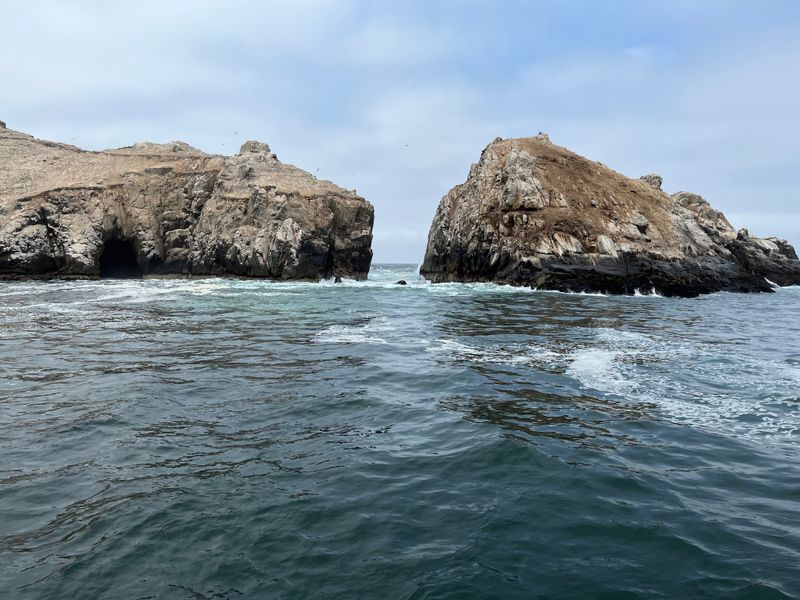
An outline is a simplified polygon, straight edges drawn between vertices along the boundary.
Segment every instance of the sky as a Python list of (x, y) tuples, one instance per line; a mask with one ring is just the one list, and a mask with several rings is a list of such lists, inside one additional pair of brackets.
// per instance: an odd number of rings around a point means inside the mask
[(435, 1), (301, 0), (274, 2), (247, 0), (0, 1), (0, 118), (12, 129), (94, 150), (147, 141), (183, 140), (207, 152), (233, 154), (248, 138), (267, 142), (280, 159), (361, 194), (375, 205), (374, 262), (421, 262), (430, 223), (440, 198), (464, 178), (490, 140), (548, 133), (552, 141), (632, 177), (654, 172), (664, 176), (664, 190), (699, 192), (733, 222), (757, 235), (778, 235), (800, 247), (800, 3), (795, 0), (623, 0)]

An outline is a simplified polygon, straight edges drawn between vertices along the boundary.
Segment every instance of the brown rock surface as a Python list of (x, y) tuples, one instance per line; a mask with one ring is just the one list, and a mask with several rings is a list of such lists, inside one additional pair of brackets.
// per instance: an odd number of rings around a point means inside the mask
[(10, 129), (0, 128), (0, 276), (88, 277), (124, 271), (147, 275), (234, 275), (283, 279), (315, 279), (334, 276), (366, 278), (371, 262), (373, 206), (358, 195), (279, 161), (266, 144), (247, 141), (236, 156), (208, 155), (182, 142), (164, 144), (142, 143), (123, 148), (90, 153), (68, 145), (44, 141)]
[(671, 196), (661, 190), (661, 178), (653, 174), (634, 180), (552, 143), (545, 134), (536, 137), (493, 141), (483, 152), (478, 163), (473, 165), (466, 182), (455, 187), (442, 199), (431, 226), (422, 274), (431, 281), (492, 281), (566, 291), (596, 291), (614, 293), (656, 290), (664, 294), (689, 296), (717, 291), (772, 291), (768, 280), (781, 285), (800, 284), (800, 266), (793, 248), (784, 240), (753, 238), (744, 230), (737, 233), (724, 216), (698, 195), (684, 192)]

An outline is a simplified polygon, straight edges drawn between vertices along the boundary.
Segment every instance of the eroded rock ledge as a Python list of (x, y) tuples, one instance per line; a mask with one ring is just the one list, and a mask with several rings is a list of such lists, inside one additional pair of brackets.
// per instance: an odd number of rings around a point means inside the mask
[(590, 161), (550, 142), (545, 134), (536, 137), (493, 141), (483, 152), (478, 163), (473, 165), (466, 182), (453, 188), (440, 202), (431, 227), (421, 274), (432, 281), (490, 281), (562, 291), (589, 291), (624, 294), (654, 290), (664, 295), (689, 296), (720, 291), (751, 292), (772, 290), (771, 282), (781, 285), (800, 284), (800, 262), (792, 246), (782, 239), (751, 237), (746, 230), (736, 231), (721, 212), (714, 210), (704, 198), (684, 191), (670, 196), (661, 190), (662, 178), (653, 174), (632, 180), (597, 162)]
[(317, 279), (336, 276), (365, 279), (372, 259), (371, 241), (374, 216), (372, 205), (356, 194), (280, 161), (265, 143), (246, 142), (235, 156), (208, 155), (181, 142), (166, 144), (143, 143), (120, 149), (89, 153), (72, 146), (39, 140), (1, 125), (0, 130), (0, 277), (94, 277), (102, 274), (183, 275), (230, 275), (284, 279)]

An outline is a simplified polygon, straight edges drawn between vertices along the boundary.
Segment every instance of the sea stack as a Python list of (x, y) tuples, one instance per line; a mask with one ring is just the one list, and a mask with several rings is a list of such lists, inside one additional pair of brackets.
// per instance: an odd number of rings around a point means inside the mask
[(0, 130), (0, 277), (93, 277), (105, 275), (230, 275), (267, 278), (316, 280), (333, 276), (366, 279), (372, 258), (373, 207), (363, 197), (280, 161), (266, 144), (249, 140), (235, 156), (208, 155), (180, 141), (166, 144), (142, 143), (120, 149), (90, 152), (68, 145), (36, 139), (1, 125)]
[(751, 237), (746, 230), (736, 231), (721, 212), (713, 209), (700, 195), (684, 192), (670, 195), (661, 190), (662, 178), (652, 174), (634, 180), (550, 142), (544, 133), (534, 137), (505, 140), (498, 138), (484, 149), (478, 162), (471, 167), (467, 181), (453, 188), (440, 202), (432, 224), (421, 274), (432, 282), (459, 281), (487, 281), (563, 291), (585, 291), (624, 294), (654, 290), (668, 296), (691, 296), (720, 291), (743, 292), (770, 292), (774, 285), (800, 285), (800, 262), (794, 249), (784, 239)]

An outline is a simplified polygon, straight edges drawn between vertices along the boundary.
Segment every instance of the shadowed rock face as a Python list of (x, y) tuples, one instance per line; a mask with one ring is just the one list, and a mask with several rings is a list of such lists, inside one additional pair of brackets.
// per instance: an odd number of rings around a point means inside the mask
[(374, 215), (372, 205), (359, 196), (290, 165), (282, 164), (264, 143), (246, 142), (236, 156), (210, 156), (180, 142), (165, 144), (143, 143), (115, 150), (89, 152), (67, 145), (44, 141), (0, 126), (0, 277), (88, 277), (121, 273), (125, 276), (158, 275), (231, 275), (285, 279), (316, 279), (335, 276), (366, 279), (372, 258), (371, 244)]
[(800, 284), (800, 263), (793, 248), (785, 240), (753, 238), (745, 230), (735, 231), (723, 214), (713, 209), (702, 197), (684, 191), (670, 196), (661, 190), (661, 177), (652, 174), (633, 180), (551, 143), (545, 134), (531, 138), (496, 140), (484, 150), (478, 163), (473, 165), (466, 182), (453, 188), (440, 202), (431, 227), (421, 273), (431, 281), (491, 281), (563, 291), (593, 291), (626, 294), (654, 289), (665, 295), (691, 296), (718, 291), (773, 291), (768, 280), (781, 285)]

